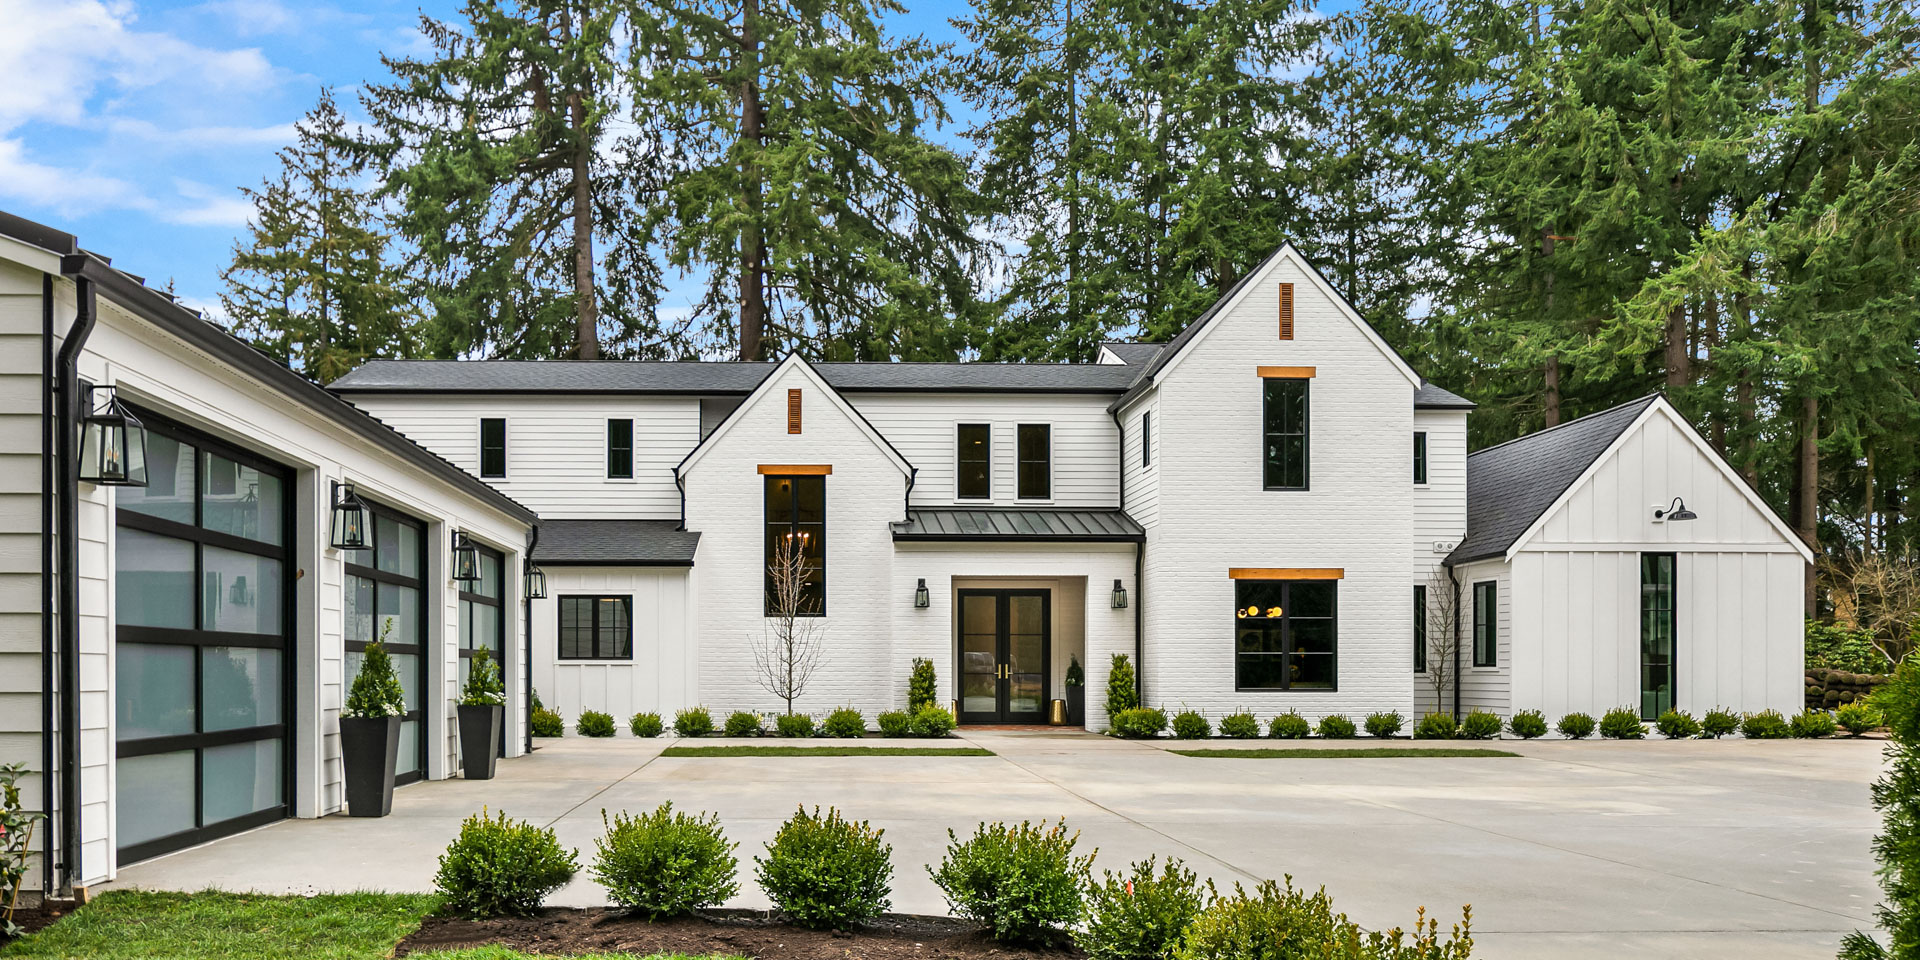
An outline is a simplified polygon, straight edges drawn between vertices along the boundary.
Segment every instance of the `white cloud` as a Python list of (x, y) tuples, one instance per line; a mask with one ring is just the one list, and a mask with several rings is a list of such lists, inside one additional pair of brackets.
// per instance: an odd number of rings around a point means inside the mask
[(116, 117), (105, 120), (107, 130), (111, 133), (171, 146), (201, 148), (259, 145), (280, 146), (292, 143), (297, 137), (296, 125), (292, 122), (262, 127), (204, 126), (170, 128), (142, 119)]
[(95, 175), (82, 170), (48, 166), (29, 159), (21, 140), (0, 139), (0, 196), (51, 209), (67, 216), (79, 216), (106, 208), (154, 209), (155, 204), (131, 183), (115, 178)]
[(225, 190), (182, 179), (175, 179), (175, 185), (180, 197), (190, 202), (187, 206), (169, 209), (161, 214), (164, 220), (183, 225), (243, 228), (254, 213), (253, 205), (237, 190)]
[(242, 36), (285, 33), (310, 22), (313, 11), (305, 11), (298, 17), (276, 0), (215, 0), (192, 8), (216, 19), (235, 33)]

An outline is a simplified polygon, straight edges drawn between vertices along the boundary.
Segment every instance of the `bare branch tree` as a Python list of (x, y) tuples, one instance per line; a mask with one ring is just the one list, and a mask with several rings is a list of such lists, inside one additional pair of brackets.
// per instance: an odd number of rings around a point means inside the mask
[(1426, 586), (1427, 634), (1426, 675), (1434, 690), (1436, 710), (1447, 712), (1447, 694), (1458, 681), (1456, 665), (1460, 642), (1459, 626), (1460, 606), (1458, 593), (1442, 567), (1436, 567), (1430, 572)]
[(813, 616), (813, 603), (806, 590), (811, 577), (811, 564), (798, 540), (791, 535), (779, 541), (768, 564), (769, 584), (769, 609), (761, 637), (751, 642), (758, 682), (764, 689), (785, 702), (787, 714), (792, 715), (794, 701), (803, 695), (824, 654), (819, 619)]
[(1915, 624), (1920, 622), (1920, 557), (1912, 553), (1853, 551), (1843, 559), (1829, 561), (1826, 582), (1832, 584), (1829, 595), (1837, 622), (1851, 624), (1869, 633), (1872, 644), (1893, 664), (1897, 664), (1912, 651)]

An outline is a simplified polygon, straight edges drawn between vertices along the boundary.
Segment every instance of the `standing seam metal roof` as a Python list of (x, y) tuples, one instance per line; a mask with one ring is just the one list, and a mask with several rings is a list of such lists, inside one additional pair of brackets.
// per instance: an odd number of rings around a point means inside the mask
[(1016, 508), (984, 508), (942, 507), (909, 509), (907, 521), (892, 523), (893, 538), (898, 541), (929, 540), (1048, 540), (1064, 542), (1131, 542), (1144, 540), (1144, 528), (1118, 509)]

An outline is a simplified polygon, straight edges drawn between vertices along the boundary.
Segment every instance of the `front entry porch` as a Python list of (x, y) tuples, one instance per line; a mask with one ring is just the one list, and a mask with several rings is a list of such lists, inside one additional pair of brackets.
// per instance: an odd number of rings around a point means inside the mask
[(1087, 577), (1045, 577), (979, 578), (957, 577), (951, 579), (953, 656), (950, 672), (957, 719), (964, 725), (1045, 724), (1053, 721), (1053, 701), (1066, 699), (1065, 680), (1070, 665), (1077, 660), (1084, 668)]

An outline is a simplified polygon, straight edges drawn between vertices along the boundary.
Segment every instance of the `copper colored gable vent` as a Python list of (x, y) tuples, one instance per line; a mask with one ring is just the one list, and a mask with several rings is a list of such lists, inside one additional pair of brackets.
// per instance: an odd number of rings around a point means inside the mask
[(798, 388), (788, 389), (788, 434), (802, 434), (802, 403), (801, 399), (802, 391)]
[(1280, 340), (1292, 340), (1294, 336), (1294, 284), (1289, 282), (1279, 284), (1279, 318), (1278, 335)]

